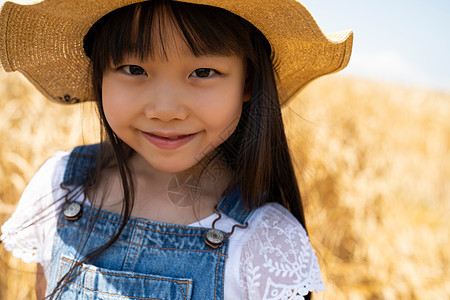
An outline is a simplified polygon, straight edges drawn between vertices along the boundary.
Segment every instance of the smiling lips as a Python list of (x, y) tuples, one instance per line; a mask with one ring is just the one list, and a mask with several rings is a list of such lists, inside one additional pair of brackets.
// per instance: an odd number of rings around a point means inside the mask
[(158, 135), (146, 132), (142, 132), (145, 138), (157, 147), (163, 150), (173, 150), (178, 148), (186, 144), (194, 138), (197, 134), (197, 133), (185, 135), (175, 135), (173, 134), (169, 135), (164, 134)]

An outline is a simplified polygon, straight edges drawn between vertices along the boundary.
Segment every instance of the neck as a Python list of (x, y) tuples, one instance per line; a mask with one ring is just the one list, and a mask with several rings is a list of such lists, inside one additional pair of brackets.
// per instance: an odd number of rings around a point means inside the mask
[[(231, 179), (231, 172), (223, 161), (216, 159), (208, 164), (202, 161), (188, 170), (177, 173), (168, 173), (155, 169), (150, 165), (138, 154), (134, 154), (130, 160), (130, 164), (134, 173), (135, 193), (135, 201), (132, 216), (145, 218), (151, 220), (184, 225), (189, 224), (204, 218), (214, 213), (214, 207), (220, 202), (221, 198)], [(122, 206), (122, 192), (119, 173), (114, 171), (108, 177), (108, 184), (106, 188), (109, 192), (106, 198), (104, 208), (108, 210), (119, 212)]]

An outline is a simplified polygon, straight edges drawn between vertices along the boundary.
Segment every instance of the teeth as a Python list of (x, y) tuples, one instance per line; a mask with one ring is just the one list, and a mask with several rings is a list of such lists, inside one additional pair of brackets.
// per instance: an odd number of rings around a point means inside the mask
[(179, 136), (175, 136), (177, 137), (170, 137), (167, 139), (171, 140), (175, 140), (179, 138)]

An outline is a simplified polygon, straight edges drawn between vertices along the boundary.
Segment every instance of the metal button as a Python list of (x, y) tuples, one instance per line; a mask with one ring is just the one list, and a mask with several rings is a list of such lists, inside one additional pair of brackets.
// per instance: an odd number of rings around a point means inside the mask
[(212, 248), (212, 249), (216, 249), (220, 247), (222, 244), (224, 240), (224, 234), (220, 230), (214, 229), (209, 229), (206, 234), (205, 240), (205, 244)]
[(75, 202), (71, 202), (65, 206), (64, 211), (64, 216), (66, 220), (73, 221), (78, 220), (81, 215), (81, 206), (79, 203)]

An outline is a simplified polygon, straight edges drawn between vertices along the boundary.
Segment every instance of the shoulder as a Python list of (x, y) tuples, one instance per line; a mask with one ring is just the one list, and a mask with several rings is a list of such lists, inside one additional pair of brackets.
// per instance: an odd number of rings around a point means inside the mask
[(288, 228), (294, 226), (301, 231), (298, 233), (303, 236), (307, 236), (306, 231), (300, 223), (285, 207), (280, 204), (275, 202), (271, 202), (255, 210), (250, 220), (251, 222), (251, 229), (256, 230), (272, 226), (279, 227), (286, 227)]
[(62, 181), (69, 156), (71, 152), (58, 151), (46, 161), (33, 176), (26, 187), (20, 199), (16, 210), (13, 216), (21, 211), (22, 207), (26, 210), (31, 206), (35, 206), (37, 204), (42, 204), (42, 201), (37, 201), (38, 199), (50, 197), (54, 192), (60, 188), (60, 184)]
[(303, 299), (303, 296), (312, 291), (324, 290), (324, 288), (316, 255), (311, 245), (305, 229), (289, 211), (278, 203), (269, 203), (255, 211), (250, 220), (249, 229), (243, 240), (240, 262), (241, 267), (240, 278), (241, 290), (244, 294), (242, 298), (255, 299)]
[(32, 178), (28, 184), (27, 189), (31, 188), (46, 187), (52, 187), (59, 186), (63, 178), (66, 166), (68, 162), (71, 151), (58, 151), (45, 162), (39, 169)]

